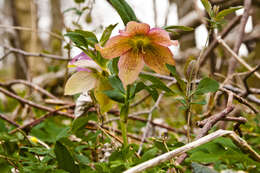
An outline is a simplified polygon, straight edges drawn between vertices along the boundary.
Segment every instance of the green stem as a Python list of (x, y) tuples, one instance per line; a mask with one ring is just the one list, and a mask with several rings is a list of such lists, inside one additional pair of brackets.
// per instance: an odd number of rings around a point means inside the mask
[(130, 85), (128, 85), (127, 88), (126, 94), (125, 103), (122, 107), (120, 111), (120, 122), (122, 134), (123, 139), (123, 143), (124, 147), (128, 146), (127, 131), (127, 122), (129, 110), (129, 105), (130, 89)]
[(128, 144), (127, 133), (127, 120), (128, 116), (129, 104), (127, 103), (121, 108), (120, 115), (120, 123), (122, 134), (123, 140), (123, 144), (125, 148)]

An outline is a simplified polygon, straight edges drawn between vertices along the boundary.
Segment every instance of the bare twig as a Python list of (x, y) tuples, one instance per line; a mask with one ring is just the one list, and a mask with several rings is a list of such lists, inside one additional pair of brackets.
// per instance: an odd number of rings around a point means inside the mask
[(247, 97), (248, 95), (249, 93), (250, 95), (250, 89), (247, 82), (248, 79), (252, 74), (260, 69), (260, 65), (258, 65), (258, 66), (253, 69), (255, 70), (249, 71), (248, 75), (247, 73), (243, 80), (243, 83), (245, 87), (246, 91), (240, 95), (243, 97)]
[[(245, 29), (246, 24), (249, 16), (249, 13), (251, 5), (251, 0), (245, 0), (244, 3), (244, 12), (240, 22), (239, 30), (237, 34), (237, 39), (235, 43), (234, 49), (233, 50), (235, 54), (238, 54), (238, 52), (243, 40)], [(230, 61), (228, 71), (228, 75), (230, 75), (234, 73), (237, 62), (233, 59), (230, 59)], [(260, 78), (260, 75), (259, 76)]]
[(23, 80), (14, 80), (10, 81), (6, 83), (1, 83), (0, 81), (0, 86), (7, 87), (9, 88), (10, 87), (15, 84), (23, 84), (32, 88), (37, 91), (38, 91), (47, 96), (53, 99), (58, 100), (58, 98), (46, 90), (39, 86), (31, 82)]
[[(222, 37), (217, 37), (218, 42), (229, 52), (232, 56), (233, 57), (241, 64), (246, 68), (251, 71), (252, 71), (255, 69), (252, 67), (247, 63), (240, 57), (227, 45), (223, 39), (220, 38)], [(260, 79), (260, 74), (256, 72), (254, 72), (255, 76), (259, 79)]]
[[(158, 108), (160, 102), (165, 93), (164, 90), (159, 96), (157, 100), (153, 106), (149, 111), (147, 122), (144, 133), (143, 132), (142, 141), (140, 145), (139, 144), (138, 154), (139, 156), (142, 150), (143, 142), (147, 136), (148, 132), (149, 131), (151, 127), (149, 126), (151, 126), (152, 118), (152, 114), (154, 110)], [(175, 81), (172, 81), (167, 84), (168, 87), (175, 83)]]
[(40, 30), (36, 29), (38, 30), (35, 30), (30, 27), (15, 26), (5, 25), (0, 25), (0, 28), (9, 29), (20, 30), (33, 32), (37, 32), (46, 33), (53, 37), (54, 37), (61, 40), (65, 40), (63, 37), (55, 33), (48, 31)]
[[(204, 65), (204, 62), (205, 64), (207, 58), (212, 50), (217, 47), (218, 42), (216, 38), (209, 44), (208, 48), (205, 51), (201, 57), (200, 65)], [(226, 36), (231, 30), (239, 21), (241, 18), (241, 16), (237, 16), (233, 19), (228, 24), (219, 35), (220, 36), (222, 37), (220, 38), (225, 38)]]
[(23, 50), (7, 46), (3, 45), (0, 45), (0, 46), (5, 48), (6, 49), (7, 49), (13, 53), (18, 53), (23, 55), (26, 56), (40, 57), (52, 59), (57, 60), (69, 61), (69, 59), (67, 58), (61, 57), (63, 56), (54, 55), (43, 53), (35, 53), (27, 52)]
[(7, 118), (4, 114), (0, 113), (0, 118), (15, 126), (18, 127), (20, 127), (18, 126), (20, 125), (15, 122)]
[[(5, 89), (0, 87), (0, 92), (4, 93), (6, 95), (15, 99), (23, 104), (26, 104), (36, 108), (50, 112), (56, 111), (55, 110), (55, 109), (45, 106), (38, 104), (29, 100), (23, 98), (19, 96), (14, 94), (15, 93), (12, 93)], [(68, 112), (57, 111), (56, 113), (60, 115), (62, 115), (70, 118), (74, 118), (74, 115), (67, 113)]]
[(147, 161), (140, 164), (125, 171), (123, 172), (126, 173), (136, 173), (141, 172), (147, 169), (158, 165), (159, 164), (169, 160), (177, 156), (201, 145), (209, 142), (219, 137), (227, 135), (233, 140), (234, 140), (237, 145), (244, 151), (248, 152), (248, 153), (254, 160), (259, 161), (260, 161), (260, 157), (258, 153), (253, 150), (248, 144), (246, 144), (248, 143), (238, 136), (232, 131), (223, 130), (219, 130), (217, 131), (212, 133), (197, 140), (187, 144), (181, 147), (166, 153)]

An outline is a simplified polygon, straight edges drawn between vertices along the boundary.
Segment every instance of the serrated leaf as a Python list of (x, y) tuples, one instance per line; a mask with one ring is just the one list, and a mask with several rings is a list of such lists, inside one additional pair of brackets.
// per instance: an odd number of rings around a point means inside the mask
[(210, 3), (208, 0), (201, 0), (201, 1), (203, 5), (210, 17), (214, 17), (214, 15), (211, 4)]
[(119, 72), (118, 68), (118, 64), (119, 58), (114, 58), (108, 62), (107, 67), (112, 75), (118, 75), (118, 70)]
[(105, 94), (111, 99), (118, 102), (123, 103), (124, 103), (125, 99), (125, 95), (120, 92), (117, 90), (107, 90), (109, 91), (104, 91)]
[(157, 100), (159, 95), (156, 89), (152, 88), (151, 88), (147, 86), (142, 82), (138, 82), (140, 83), (137, 83), (135, 90), (135, 94), (139, 92), (144, 89), (148, 91), (151, 95), (154, 101), (156, 101)]
[(68, 150), (61, 142), (57, 141), (55, 145), (54, 151), (56, 156), (56, 159), (58, 163), (58, 167), (61, 169), (62, 169), (71, 173), (80, 173), (78, 165), (75, 164), (73, 158)]
[(180, 77), (177, 72), (176, 67), (169, 64), (166, 64), (166, 66), (171, 73), (175, 78), (177, 81), (177, 83), (182, 92), (185, 92), (186, 90), (186, 84)]
[(112, 75), (108, 77), (108, 79), (111, 85), (114, 89), (119, 91), (123, 94), (125, 94), (125, 90), (121, 81), (118, 76)]
[(80, 30), (75, 30), (74, 33), (78, 33), (79, 34), (83, 37), (84, 37), (87, 42), (87, 44), (93, 46), (91, 47), (95, 47), (95, 44), (99, 42), (98, 41), (95, 34), (93, 32)]
[(205, 78), (203, 78), (199, 83), (195, 92), (193, 93), (196, 94), (203, 94), (211, 92), (215, 92), (217, 91), (219, 87), (219, 83), (215, 80), (207, 77)]
[(161, 81), (157, 78), (153, 76), (144, 74), (140, 74), (139, 77), (143, 79), (148, 80), (153, 83), (153, 87), (163, 90), (168, 93), (174, 94), (174, 92), (169, 88)]
[(216, 171), (200, 164), (193, 162), (191, 165), (194, 172), (195, 173), (218, 173)]
[(103, 46), (104, 46), (107, 41), (110, 37), (113, 30), (117, 25), (118, 24), (113, 24), (115, 25), (110, 25), (107, 27), (106, 28), (103, 33), (100, 40), (100, 45)]
[(72, 42), (76, 44), (77, 47), (87, 47), (88, 44), (86, 40), (81, 34), (73, 32), (69, 32), (64, 35), (67, 36), (71, 39)]
[(77, 72), (70, 77), (66, 83), (65, 88), (64, 94), (67, 95), (72, 95), (83, 92), (86, 92), (91, 89), (95, 87), (96, 79), (96, 77), (92, 73), (85, 71), (81, 71)]
[(191, 27), (185, 26), (176, 25), (172, 25), (170, 26), (166, 26), (162, 28), (166, 30), (176, 29), (186, 31), (191, 31), (195, 30)]
[(238, 7), (232, 7), (228, 9), (225, 9), (219, 12), (216, 16), (217, 19), (220, 19), (231, 13), (232, 13), (244, 7), (240, 6)]

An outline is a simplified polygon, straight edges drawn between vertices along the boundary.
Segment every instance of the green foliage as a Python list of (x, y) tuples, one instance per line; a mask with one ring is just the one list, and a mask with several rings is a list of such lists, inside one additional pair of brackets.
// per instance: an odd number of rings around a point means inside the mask
[(207, 167), (202, 165), (195, 162), (193, 162), (191, 166), (192, 166), (194, 173), (217, 173), (217, 172)]
[(211, 92), (216, 92), (218, 90), (219, 86), (218, 82), (210, 78), (206, 77), (207, 78), (203, 78), (199, 83), (197, 87), (195, 92), (193, 93), (198, 95), (200, 94), (203, 94)]
[(125, 25), (130, 21), (137, 21), (136, 14), (135, 16), (134, 12), (130, 6), (129, 6), (125, 0), (110, 0), (111, 3), (115, 10), (117, 11)]
[(69, 172), (72, 173), (78, 173), (80, 172), (78, 166), (74, 163), (74, 159), (72, 157), (70, 153), (67, 149), (61, 142), (57, 141), (55, 145), (54, 151), (55, 153), (59, 168)]
[(109, 25), (104, 31), (100, 39), (100, 45), (103, 46), (104, 46), (107, 41), (110, 37), (111, 34), (113, 30), (117, 25), (117, 24), (113, 25)]

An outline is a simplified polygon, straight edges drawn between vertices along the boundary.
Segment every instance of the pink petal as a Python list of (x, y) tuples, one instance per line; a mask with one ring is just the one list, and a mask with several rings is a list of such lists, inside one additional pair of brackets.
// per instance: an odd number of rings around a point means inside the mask
[(131, 47), (129, 43), (129, 37), (123, 36), (117, 35), (119, 36), (115, 36), (109, 39), (105, 45), (104, 48), (100, 47), (100, 45), (96, 44), (95, 46), (96, 50), (100, 51), (101, 55), (105, 58), (110, 59), (120, 56), (126, 52), (130, 49), (131, 49)]
[(119, 72), (119, 77), (123, 83), (123, 84), (125, 87), (129, 84), (133, 83), (138, 77), (138, 76), (142, 69), (144, 65), (144, 63), (141, 54), (135, 51), (129, 51), (120, 57), (118, 64)]
[(161, 74), (165, 74), (165, 75), (169, 74), (169, 72), (166, 66), (166, 62), (168, 64), (175, 65), (175, 62), (173, 58), (173, 54), (171, 52), (169, 48), (155, 44), (153, 44), (149, 49), (145, 50), (145, 54), (143, 54), (143, 58), (145, 63), (146, 64), (152, 69), (156, 72)]
[(174, 42), (171, 40), (169, 35), (168, 32), (162, 29), (158, 28), (154, 28), (149, 31), (148, 36), (152, 42), (158, 44), (162, 46), (166, 46), (167, 47), (172, 45), (176, 45), (176, 42)]
[(150, 28), (150, 26), (148, 24), (144, 23), (140, 23), (133, 21), (131, 21), (127, 23), (126, 29), (127, 30), (123, 31), (122, 30), (118, 32), (120, 32), (120, 35), (125, 36), (131, 36), (139, 34), (143, 34), (145, 35), (149, 32)]

